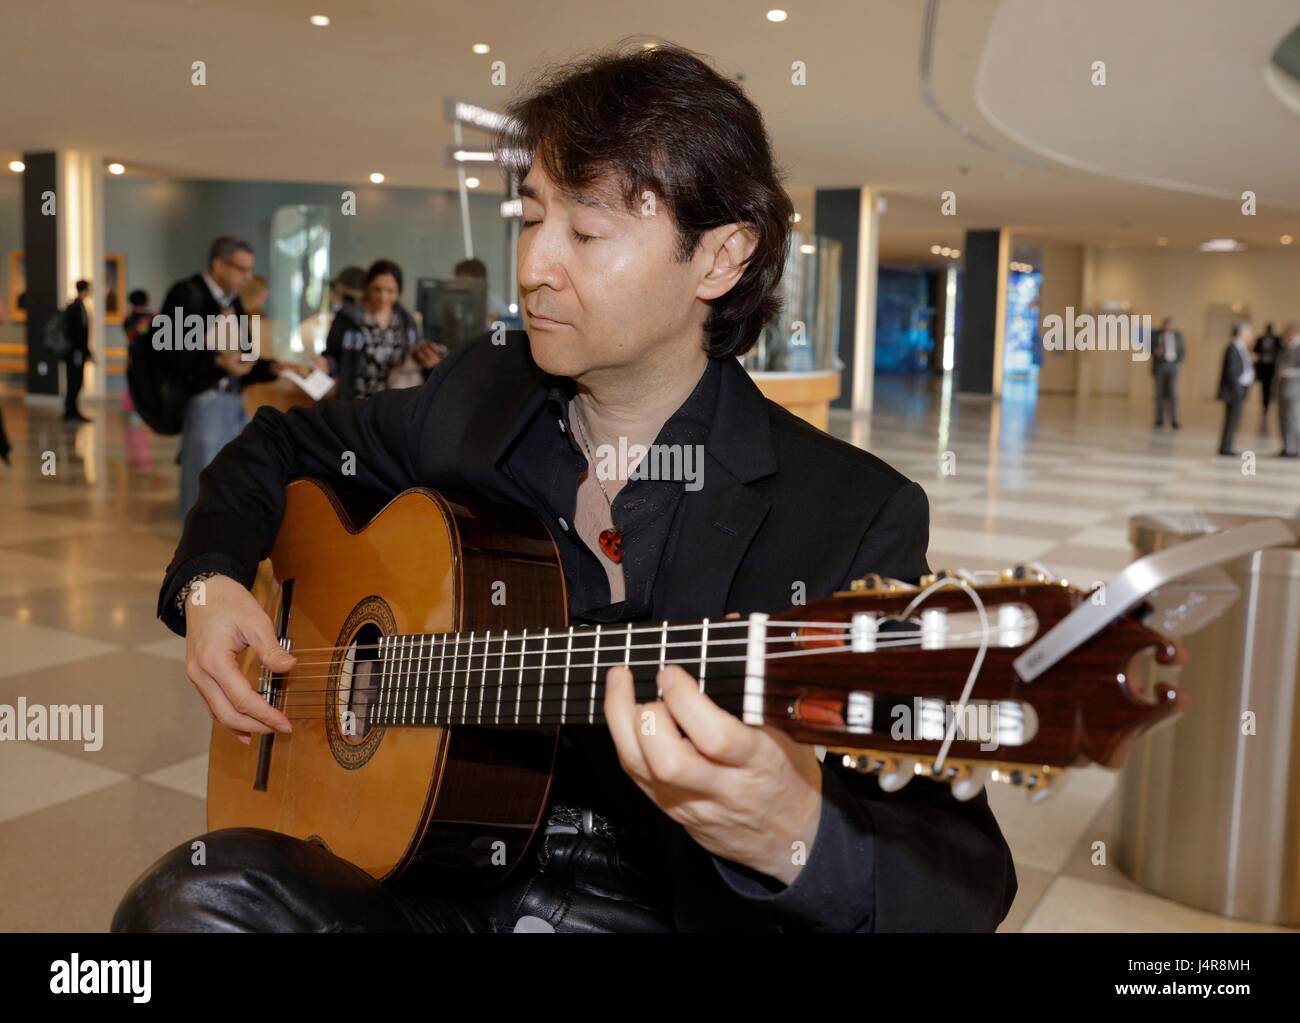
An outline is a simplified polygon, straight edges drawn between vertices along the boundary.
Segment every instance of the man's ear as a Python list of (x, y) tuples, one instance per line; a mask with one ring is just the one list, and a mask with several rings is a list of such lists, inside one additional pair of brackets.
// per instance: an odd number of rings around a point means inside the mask
[(716, 299), (727, 293), (740, 279), (746, 267), (745, 261), (750, 257), (757, 245), (757, 237), (751, 228), (744, 224), (727, 224), (706, 231), (700, 238), (699, 251), (705, 260), (706, 271), (697, 288), (697, 298), (708, 301)]

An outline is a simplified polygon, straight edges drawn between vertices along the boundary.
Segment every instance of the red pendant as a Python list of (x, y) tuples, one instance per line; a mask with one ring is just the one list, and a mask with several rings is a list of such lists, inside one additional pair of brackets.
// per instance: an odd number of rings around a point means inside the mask
[(602, 530), (598, 537), (599, 546), (607, 558), (614, 563), (621, 563), (622, 558), (623, 538), (621, 530), (616, 528)]

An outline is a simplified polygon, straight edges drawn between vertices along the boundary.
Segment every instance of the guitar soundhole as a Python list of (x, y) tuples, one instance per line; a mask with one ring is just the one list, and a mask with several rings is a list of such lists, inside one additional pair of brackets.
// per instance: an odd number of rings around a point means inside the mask
[(373, 711), (378, 705), (377, 684), (380, 678), (379, 643), (382, 638), (396, 633), (396, 623), (391, 609), (382, 598), (373, 595), (363, 599), (353, 609), (338, 635), (327, 687), (325, 720), (330, 749), (337, 763), (346, 770), (354, 770), (364, 766), (375, 753), (386, 732), (386, 727), (371, 720)]
[(378, 704), (380, 669), (378, 645), (382, 637), (379, 625), (368, 623), (360, 628), (352, 638), (340, 665), (335, 702), (335, 713), (338, 729), (345, 741), (364, 743), (371, 731), (370, 712)]

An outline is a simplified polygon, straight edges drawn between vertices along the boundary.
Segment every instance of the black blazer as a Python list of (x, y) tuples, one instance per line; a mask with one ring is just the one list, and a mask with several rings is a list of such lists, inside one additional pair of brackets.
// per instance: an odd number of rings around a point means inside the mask
[(1183, 336), (1181, 331), (1174, 330), (1169, 332), (1172, 337), (1172, 342), (1174, 347), (1175, 357), (1171, 364), (1166, 358), (1164, 348), (1165, 341), (1164, 332), (1155, 331), (1152, 342), (1151, 370), (1154, 376), (1162, 368), (1172, 365), (1175, 370), (1180, 369), (1185, 357), (1185, 345)]
[[(925, 492), (876, 457), (821, 432), (766, 399), (736, 360), (723, 364), (716, 408), (705, 446), (704, 486), (682, 496), (677, 552), (659, 567), (652, 599), (651, 618), (688, 619), (789, 608), (795, 582), (804, 582), (808, 598), (828, 595), (869, 571), (914, 581), (927, 569), (928, 507)], [(298, 474), (355, 484), (384, 498), (413, 485), (474, 492), (494, 500), (530, 506), (528, 495), (496, 467), (519, 431), (544, 405), (549, 382), (532, 361), (526, 333), (510, 331), (503, 346), (483, 335), (443, 360), (423, 387), (388, 391), (358, 402), (329, 400), (283, 413), (265, 406), (201, 475), (200, 491), (160, 594), (159, 616), (180, 634), (185, 624), (172, 605), (179, 588), (201, 570), (220, 570), (248, 585), (272, 544), (283, 510), (283, 486)], [(1010, 854), (983, 794), (964, 804), (952, 799), (948, 787), (919, 777), (893, 796), (882, 791), (874, 778), (823, 764), (823, 820), (808, 861), (794, 885), (774, 894), (757, 881), (747, 886), (723, 881), (725, 869), (637, 791), (626, 812), (654, 816), (662, 841), (659, 861), (671, 867), (676, 924), (688, 930), (993, 930), (1008, 911), (1017, 887)], [(356, 476), (339, 481), (340, 452), (355, 451)], [(619, 770), (607, 735), (609, 771)]]
[[(203, 317), (218, 315), (222, 310), (200, 273), (172, 284), (157, 314), (175, 318), (173, 329), (183, 332), (183, 318), (193, 314)], [(180, 348), (166, 352), (166, 366), (184, 381), (187, 395), (193, 396), (216, 385), (227, 374), (215, 363), (217, 352), (201, 349), (187, 351)], [(259, 358), (251, 371), (240, 379), (242, 385), (275, 379), (271, 360)], [(240, 299), (236, 297), (230, 311), (237, 316), (246, 315)]]
[(1235, 343), (1229, 343), (1224, 353), (1218, 391), (1218, 400), (1231, 403), (1236, 403), (1244, 400), (1248, 389), (1240, 385), (1239, 380), (1246, 367), (1246, 363)]
[(88, 313), (82, 300), (74, 299), (65, 310), (65, 335), (69, 344), (67, 358), (71, 358), (76, 353), (88, 354), (89, 350), (89, 328)]

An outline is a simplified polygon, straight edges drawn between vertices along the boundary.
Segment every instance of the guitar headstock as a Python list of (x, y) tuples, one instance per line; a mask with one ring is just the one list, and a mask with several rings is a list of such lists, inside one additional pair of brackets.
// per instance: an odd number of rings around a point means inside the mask
[(1132, 679), (1130, 663), (1139, 652), (1151, 649), (1160, 664), (1182, 663), (1182, 646), (1142, 624), (1136, 609), (1118, 617), (1030, 683), (1021, 679), (1012, 662), (1085, 600), (1105, 599), (1104, 589), (1088, 595), (1039, 566), (1018, 566), (998, 572), (935, 573), (914, 585), (873, 575), (854, 582), (849, 589), (769, 619), (763, 719), (801, 741), (825, 745), (849, 767), (877, 773), (887, 791), (920, 774), (950, 782), (960, 798), (975, 794), (984, 780), (1022, 785), (1034, 796), (1049, 792), (1066, 768), (1094, 763), (1118, 768), (1136, 737), (1180, 712), (1182, 692), (1163, 683), (1141, 692)]

